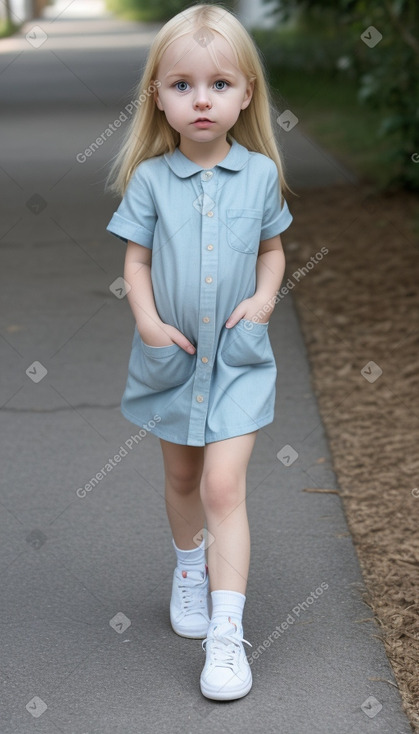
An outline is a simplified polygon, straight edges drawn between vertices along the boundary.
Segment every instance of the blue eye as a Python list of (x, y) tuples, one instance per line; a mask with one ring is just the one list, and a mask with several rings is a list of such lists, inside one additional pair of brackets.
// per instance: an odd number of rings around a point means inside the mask
[[(220, 84), (229, 86), (228, 82), (227, 82), (224, 80), (216, 80), (218, 81), (214, 83), (216, 84)], [(221, 89), (218, 87), (216, 88), (220, 91), (226, 87), (222, 87)]]
[[(183, 85), (187, 85), (188, 84), (184, 81), (180, 81), (174, 84), (175, 87), (178, 88), (178, 85), (183, 84)], [(185, 91), (185, 89), (180, 89), (177, 91)]]

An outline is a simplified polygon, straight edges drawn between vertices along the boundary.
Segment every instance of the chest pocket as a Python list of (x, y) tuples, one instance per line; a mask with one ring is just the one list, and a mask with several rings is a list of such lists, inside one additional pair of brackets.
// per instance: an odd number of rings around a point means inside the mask
[(234, 249), (240, 252), (251, 254), (258, 251), (260, 243), (260, 236), (263, 213), (262, 209), (227, 209), (227, 240), (229, 245)]

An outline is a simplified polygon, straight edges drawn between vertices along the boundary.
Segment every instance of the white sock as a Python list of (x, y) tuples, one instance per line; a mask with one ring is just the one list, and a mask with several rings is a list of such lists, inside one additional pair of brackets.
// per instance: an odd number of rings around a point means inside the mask
[(216, 590), (211, 592), (212, 607), (211, 626), (221, 624), (229, 620), (237, 625), (239, 631), (242, 627), (242, 618), (246, 596), (239, 592), (226, 590)]
[(177, 567), (181, 570), (196, 570), (205, 572), (206, 559), (205, 554), (205, 540), (204, 538), (199, 546), (193, 549), (185, 550), (177, 548), (174, 540), (172, 537), (172, 542), (176, 553), (177, 561)]

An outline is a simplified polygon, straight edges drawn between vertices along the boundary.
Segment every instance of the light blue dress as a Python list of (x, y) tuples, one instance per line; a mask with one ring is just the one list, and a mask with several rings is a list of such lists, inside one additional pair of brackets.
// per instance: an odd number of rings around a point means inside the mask
[(281, 233), (290, 225), (292, 218), (285, 200), (281, 209), (277, 167), (268, 156), (249, 151), (230, 136), (231, 146), (226, 158), (208, 171), (186, 157), (179, 149), (141, 162), (133, 174), (120, 205), (106, 229), (124, 241), (131, 240), (152, 250), (151, 276), (157, 310), (162, 321), (178, 328), (198, 349), (192, 356), (175, 344), (155, 348), (143, 342), (135, 325), (126, 386), (121, 403), (121, 411), (128, 420), (173, 443), (197, 446), (251, 432), (273, 422), (277, 370), (268, 334), (268, 324), (243, 319), (230, 329), (225, 328), (226, 319), (241, 301), (253, 295), (256, 288), (256, 264), (260, 242)]

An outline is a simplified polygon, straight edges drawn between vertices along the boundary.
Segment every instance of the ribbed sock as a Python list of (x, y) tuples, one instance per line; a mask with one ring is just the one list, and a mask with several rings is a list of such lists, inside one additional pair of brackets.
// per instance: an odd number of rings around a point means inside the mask
[(194, 549), (186, 550), (178, 549), (173, 538), (171, 539), (176, 553), (177, 561), (177, 567), (181, 570), (194, 570), (205, 571), (206, 560), (205, 553), (205, 539), (203, 539), (200, 545)]
[(212, 608), (212, 614), (210, 624), (211, 627), (228, 621), (228, 618), (237, 625), (238, 630), (242, 629), (242, 620), (244, 607), (246, 596), (239, 592), (226, 590), (216, 590), (211, 592)]

